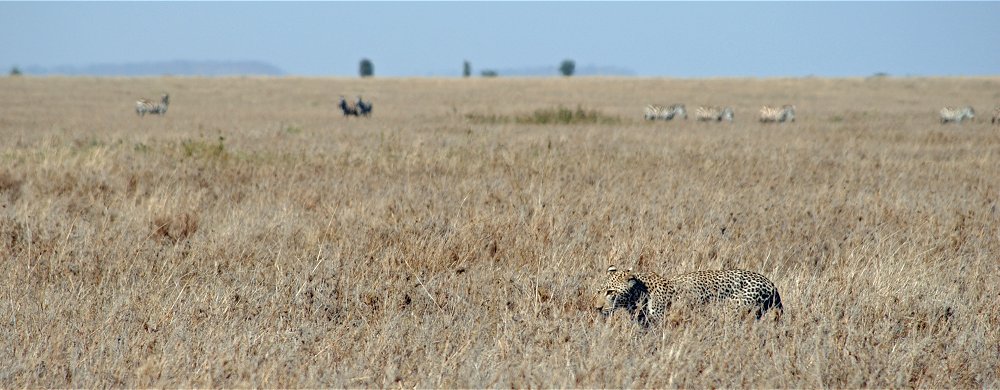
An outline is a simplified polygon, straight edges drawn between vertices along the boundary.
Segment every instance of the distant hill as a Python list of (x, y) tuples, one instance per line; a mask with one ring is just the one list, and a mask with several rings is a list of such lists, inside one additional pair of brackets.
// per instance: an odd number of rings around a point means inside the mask
[(188, 61), (179, 60), (175, 61), (132, 63), (106, 64), (94, 64), (81, 66), (71, 65), (64, 65), (52, 67), (30, 66), (21, 70), (27, 75), (59, 75), (114, 76), (159, 76), (166, 75), (189, 76), (219, 76), (242, 75), (265, 75), (276, 76), (286, 74), (283, 70), (273, 65), (264, 62), (254, 61)]

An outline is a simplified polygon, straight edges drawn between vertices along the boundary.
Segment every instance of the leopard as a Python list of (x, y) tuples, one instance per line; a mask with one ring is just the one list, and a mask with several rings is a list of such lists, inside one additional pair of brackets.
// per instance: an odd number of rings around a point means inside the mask
[(666, 278), (654, 272), (636, 272), (631, 269), (621, 271), (612, 264), (608, 269), (605, 282), (596, 299), (595, 307), (604, 317), (608, 317), (617, 309), (626, 309), (636, 321), (644, 325), (661, 322), (665, 314), (673, 305), (682, 304), (697, 306), (718, 302), (728, 303), (754, 314), (759, 321), (767, 311), (774, 309), (777, 313), (776, 320), (780, 318), (784, 310), (779, 293), (773, 282), (759, 273), (741, 269), (701, 270)]

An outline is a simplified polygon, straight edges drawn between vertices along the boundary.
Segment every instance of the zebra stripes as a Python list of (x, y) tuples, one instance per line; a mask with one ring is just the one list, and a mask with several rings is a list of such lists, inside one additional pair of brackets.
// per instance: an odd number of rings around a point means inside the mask
[(795, 105), (785, 105), (781, 107), (763, 106), (762, 107), (759, 112), (759, 121), (763, 123), (772, 122), (784, 122), (788, 121), (793, 122), (795, 121)]
[(684, 104), (675, 104), (670, 106), (666, 107), (665, 111), (661, 112), (662, 118), (665, 120), (672, 120), (676, 116), (682, 116), (686, 121), (687, 117), (686, 109)]
[(135, 109), (137, 114), (142, 118), (146, 114), (166, 115), (169, 104), (169, 94), (163, 94), (161, 100), (160, 104), (147, 99), (140, 99), (136, 101)]
[(678, 116), (680, 116), (687, 120), (686, 108), (685, 108), (684, 104), (676, 104), (668, 106), (653, 105), (651, 104), (646, 107), (644, 114), (644, 119), (649, 120), (654, 120), (661, 119), (667, 121), (671, 120)]
[(975, 116), (975, 111), (970, 105), (965, 107), (944, 107), (939, 111), (941, 123), (944, 124), (950, 122), (960, 123), (966, 119), (972, 120)]
[(655, 120), (659, 118), (660, 114), (664, 107), (657, 105), (647, 105), (645, 109), (644, 116), (644, 120)]
[(696, 110), (696, 119), (699, 121), (713, 121), (720, 122), (724, 120), (732, 122), (734, 118), (734, 112), (731, 107), (705, 106), (699, 106)]

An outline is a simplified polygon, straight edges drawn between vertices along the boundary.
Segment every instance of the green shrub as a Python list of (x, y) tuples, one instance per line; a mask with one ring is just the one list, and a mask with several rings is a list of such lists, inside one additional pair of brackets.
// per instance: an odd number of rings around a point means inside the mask
[(516, 118), (516, 122), (521, 124), (615, 124), (620, 122), (620, 118), (604, 114), (597, 110), (593, 109), (585, 109), (579, 106), (575, 109), (560, 106), (556, 108), (542, 109), (537, 110), (530, 114), (524, 115), (520, 115)]
[(218, 143), (213, 144), (202, 140), (186, 140), (181, 142), (181, 146), (185, 157), (215, 159), (228, 159), (228, 154), (225, 149), (223, 136), (219, 136)]
[(559, 106), (555, 108), (540, 109), (530, 113), (516, 115), (512, 116), (496, 114), (486, 114), (474, 113), (466, 114), (465, 117), (472, 122), (484, 124), (499, 124), (508, 123), (545, 125), (554, 124), (616, 124), (621, 122), (620, 117), (608, 115), (594, 109), (586, 109), (579, 106), (575, 109)]

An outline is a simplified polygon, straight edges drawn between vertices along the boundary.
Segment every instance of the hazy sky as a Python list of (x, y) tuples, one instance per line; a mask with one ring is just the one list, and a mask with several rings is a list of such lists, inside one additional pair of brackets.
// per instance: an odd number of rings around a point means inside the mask
[(294, 3), (198, 2), (22, 3), (0, 2), (0, 66), (45, 66), (181, 60), (253, 60), (271, 63), (291, 74), (356, 76), (360, 58), (371, 58), (377, 76), (460, 75), (462, 60), (470, 60), (476, 73), (485, 68), (502, 69), (553, 65), (569, 57), (580, 67), (588, 64), (628, 68), (642, 76), (700, 77), (721, 76), (866, 76), (880, 71), (895, 75), (1000, 75), (1000, 2), (953, 3), (701, 2), (697, 3), (655, 2), (606, 3), (602, 2), (434, 2)]

